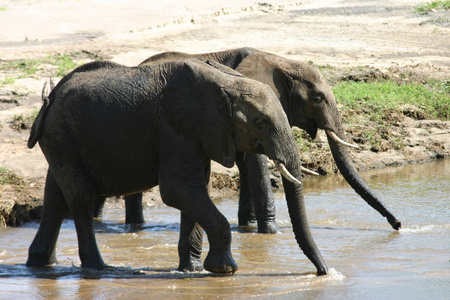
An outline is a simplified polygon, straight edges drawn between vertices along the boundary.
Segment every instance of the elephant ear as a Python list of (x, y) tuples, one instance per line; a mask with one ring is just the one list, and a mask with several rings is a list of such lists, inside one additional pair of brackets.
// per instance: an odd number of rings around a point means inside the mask
[[(270, 86), (278, 98), (282, 100), (288, 98), (292, 88), (292, 79), (288, 74), (289, 67), (286, 63), (286, 60), (281, 57), (272, 54), (261, 52), (253, 53), (244, 58), (235, 70), (247, 77), (264, 83)], [(283, 100), (282, 103), (284, 105)]]
[(235, 160), (236, 150), (233, 136), (231, 123), (232, 111), (231, 104), (226, 92), (216, 82), (224, 74), (212, 67), (204, 63), (188, 63), (172, 77), (167, 84), (162, 93), (161, 105), (169, 124), (177, 134), (183, 137), (199, 147), (211, 159), (221, 164), (226, 167), (233, 167)]

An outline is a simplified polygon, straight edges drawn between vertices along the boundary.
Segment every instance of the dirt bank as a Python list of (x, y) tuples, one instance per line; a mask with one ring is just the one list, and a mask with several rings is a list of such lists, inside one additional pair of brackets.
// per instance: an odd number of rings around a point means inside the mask
[[(27, 150), (26, 143), (29, 134), (26, 117), (41, 105), (40, 93), (44, 80), (55, 74), (56, 66), (46, 60), (52, 56), (69, 54), (77, 64), (95, 59), (109, 59), (128, 65), (135, 65), (149, 56), (162, 51), (182, 51), (196, 53), (221, 50), (235, 47), (250, 46), (291, 58), (312, 62), (319, 66), (329, 65), (322, 70), (331, 84), (344, 80), (372, 80), (384, 77), (419, 83), (429, 78), (448, 81), (450, 70), (450, 32), (448, 12), (436, 11), (424, 16), (414, 13), (414, 6), (422, 1), (366, 1), (318, 0), (305, 3), (282, 1), (268, 1), (264, 4), (251, 1), (231, 1), (230, 7), (207, 6), (207, 0), (196, 6), (178, 6), (175, 1), (168, 1), (165, 6), (139, 9), (140, 1), (130, 1), (126, 9), (119, 5), (108, 11), (101, 10), (104, 1), (64, 1), (64, 5), (49, 1), (24, 2), (4, 1), (11, 8), (0, 12), (0, 28), (9, 28), (9, 21), (14, 20), (14, 26), (27, 30), (8, 31), (2, 35), (0, 62), (4, 65), (13, 60), (26, 59), (40, 60), (34, 73), (24, 76), (18, 68), (0, 68), (0, 164), (18, 175), (20, 180), (0, 184), (0, 210), (6, 222), (13, 225), (40, 214), (33, 207), (39, 207), (47, 165), (38, 147)], [(404, 111), (386, 112), (391, 120), (388, 127), (378, 132), (378, 123), (366, 121), (363, 113), (356, 117), (378, 133), (371, 142), (360, 137), (364, 128), (354, 123), (345, 125), (349, 138), (360, 145), (360, 149), (352, 151), (354, 162), (360, 170), (450, 157), (450, 121), (429, 120), (412, 108), (405, 107)], [(308, 141), (302, 156), (306, 166), (323, 174), (332, 174), (337, 170), (322, 132), (315, 141)], [(237, 169), (226, 169), (214, 164), (213, 192), (215, 196), (238, 189)], [(66, 11), (82, 11), (91, 8), (96, 13), (82, 20)], [(148, 205), (160, 204), (156, 189), (144, 197)], [(400, 148), (392, 137), (400, 138), (404, 141)], [(45, 10), (50, 10), (52, 19), (45, 18)], [(342, 111), (344, 118), (355, 112)], [(122, 27), (118, 26), (118, 20), (123, 20)]]

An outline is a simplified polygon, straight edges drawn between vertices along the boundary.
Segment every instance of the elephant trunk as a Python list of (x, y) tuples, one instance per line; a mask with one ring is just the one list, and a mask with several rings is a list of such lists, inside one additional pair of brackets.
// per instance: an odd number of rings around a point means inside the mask
[(331, 151), (339, 170), (345, 179), (350, 185), (365, 201), (382, 215), (387, 218), (388, 221), (395, 230), (399, 230), (401, 227), (401, 222), (397, 220), (385, 206), (380, 199), (367, 185), (359, 175), (354, 167), (347, 149), (346, 146), (339, 143), (327, 132), (327, 136)]
[[(307, 218), (303, 194), (303, 185), (291, 181), (283, 176), (283, 181), (288, 209), (296, 240), (303, 252), (316, 267), (318, 275), (326, 275), (328, 271), (327, 267), (317, 247), (311, 234)], [(300, 159), (298, 152), (295, 150), (290, 158), (286, 160), (286, 167), (289, 171), (289, 173), (299, 181), (301, 178), (301, 168), (299, 163)]]

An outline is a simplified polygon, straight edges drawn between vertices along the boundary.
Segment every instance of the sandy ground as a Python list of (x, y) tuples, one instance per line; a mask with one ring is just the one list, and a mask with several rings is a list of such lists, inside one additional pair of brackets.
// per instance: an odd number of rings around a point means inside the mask
[[(313, 62), (318, 65), (347, 66), (369, 66), (384, 70), (391, 68), (410, 69), (439, 79), (450, 78), (450, 11), (436, 11), (424, 16), (414, 13), (414, 6), (424, 1), (408, 0), (316, 0), (299, 2), (278, 0), (261, 2), (246, 0), (210, 1), (198, 0), (138, 1), (73, 0), (57, 1), (44, 0), (28, 1), (0, 1), (0, 60), (44, 58), (56, 53), (75, 51), (86, 54), (79, 61), (89, 60), (96, 56), (128, 65), (135, 65), (151, 55), (164, 51), (180, 51), (197, 53), (249, 46), (281, 55), (290, 58)], [(43, 82), (52, 75), (52, 69), (42, 65), (42, 70), (28, 78), (18, 79), (15, 83), (0, 86), (0, 99), (17, 99), (19, 106), (13, 103), (3, 104), (0, 113), (0, 164), (27, 178), (44, 179), (47, 165), (38, 147), (30, 150), (25, 147), (29, 131), (15, 132), (9, 126), (12, 116), (26, 113), (41, 105), (40, 95)], [(450, 137), (447, 123), (438, 133), (440, 146), (449, 149)], [(0, 71), (0, 82), (8, 76), (14, 75), (14, 71)], [(395, 161), (394, 154), (386, 152), (384, 160)], [(362, 161), (367, 160), (369, 153), (361, 153)]]

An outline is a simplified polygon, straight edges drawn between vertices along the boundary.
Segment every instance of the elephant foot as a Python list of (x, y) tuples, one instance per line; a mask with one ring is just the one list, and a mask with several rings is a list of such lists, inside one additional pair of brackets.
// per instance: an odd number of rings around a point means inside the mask
[(238, 268), (238, 267), (233, 258), (230, 251), (223, 252), (219, 253), (213, 253), (210, 251), (207, 256), (204, 263), (204, 268), (208, 271), (215, 273), (220, 273), (229, 275), (233, 275)]
[(239, 226), (248, 227), (255, 227), (257, 226), (257, 222), (256, 219), (253, 219), (249, 220), (239, 220)]
[(55, 264), (59, 264), (56, 258), (55, 251), (49, 252), (43, 249), (41, 249), (40, 245), (37, 245), (37, 243), (33, 243), (30, 247), (29, 249), (27, 263), (26, 261), (26, 266), (33, 267), (39, 267), (51, 265)]
[(30, 255), (27, 260), (26, 265), (26, 266), (31, 267), (41, 267), (56, 264), (58, 264), (58, 260), (57, 262), (56, 258), (51, 258), (51, 259), (34, 256), (32, 256)]
[(280, 233), (282, 232), (280, 228), (277, 224), (276, 221), (269, 221), (267, 222), (259, 222), (258, 225), (258, 233), (269, 234), (275, 234)]
[(93, 269), (102, 270), (110, 268), (114, 268), (113, 267), (104, 263), (103, 260), (89, 260), (87, 261), (82, 261), (81, 266), (83, 268)]
[(185, 272), (200, 272), (204, 270), (203, 264), (202, 263), (200, 259), (193, 259), (186, 263), (180, 263), (178, 268), (177, 269), (178, 271)]

